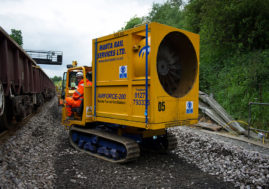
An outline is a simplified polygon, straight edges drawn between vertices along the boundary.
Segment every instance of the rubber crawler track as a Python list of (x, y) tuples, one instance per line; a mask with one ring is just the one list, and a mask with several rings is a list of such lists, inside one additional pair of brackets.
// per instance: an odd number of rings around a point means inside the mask
[(173, 150), (177, 147), (177, 138), (175, 137), (176, 136), (170, 133), (167, 133), (167, 137), (168, 145), (166, 151), (169, 152)]
[[(70, 128), (69, 135), (69, 140), (71, 145), (76, 149), (87, 153), (93, 156), (110, 162), (117, 163), (124, 163), (136, 160), (140, 155), (140, 150), (139, 146), (136, 141), (132, 140), (128, 138), (109, 133), (102, 131), (101, 131), (94, 129), (84, 129), (73, 126)], [(92, 135), (98, 136), (113, 141), (120, 143), (126, 147), (127, 153), (126, 157), (123, 159), (116, 160), (100, 155), (99, 154), (90, 152), (80, 148), (72, 141), (72, 132), (77, 132), (86, 133)]]

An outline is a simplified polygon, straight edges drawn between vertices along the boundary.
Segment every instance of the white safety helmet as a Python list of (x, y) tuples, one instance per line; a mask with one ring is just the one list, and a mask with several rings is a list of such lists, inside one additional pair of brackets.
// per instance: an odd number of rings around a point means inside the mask
[(77, 72), (76, 75), (76, 77), (83, 77), (83, 73), (81, 72)]

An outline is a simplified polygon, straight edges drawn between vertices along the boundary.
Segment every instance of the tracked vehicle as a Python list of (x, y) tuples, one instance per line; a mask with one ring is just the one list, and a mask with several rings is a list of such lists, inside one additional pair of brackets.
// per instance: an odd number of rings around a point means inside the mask
[[(71, 85), (77, 71), (82, 71), (84, 76), (84, 100), (79, 108), (71, 109), (74, 113), (74, 120), (67, 119), (66, 109), (63, 107), (62, 118), (62, 123), (69, 128), (70, 142), (74, 147), (96, 157), (112, 162), (121, 163), (131, 161), (139, 157), (141, 149), (168, 151), (173, 150), (177, 144), (176, 137), (166, 130), (171, 127), (194, 124), (198, 121), (199, 43), (199, 35), (186, 31), (157, 23), (149, 23), (135, 28), (92, 40), (92, 67), (77, 67), (69, 68), (65, 76), (65, 96), (71, 96), (75, 89)], [(92, 86), (86, 86), (86, 79), (92, 80)]]

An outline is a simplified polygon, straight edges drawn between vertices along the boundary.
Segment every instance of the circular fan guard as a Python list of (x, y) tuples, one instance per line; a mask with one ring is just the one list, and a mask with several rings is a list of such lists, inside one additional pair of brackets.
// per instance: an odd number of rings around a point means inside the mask
[(183, 34), (179, 32), (171, 32), (165, 36), (160, 45), (158, 50), (157, 59), (157, 71), (160, 82), (164, 90), (170, 95), (174, 97), (183, 97), (189, 92), (192, 87), (196, 77), (197, 71), (197, 59), (195, 50), (191, 42), (188, 37)]

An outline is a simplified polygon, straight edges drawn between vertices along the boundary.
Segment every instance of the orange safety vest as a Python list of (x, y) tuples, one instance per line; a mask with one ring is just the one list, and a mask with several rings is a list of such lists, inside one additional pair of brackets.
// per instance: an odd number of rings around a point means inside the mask
[[(83, 93), (84, 95), (84, 81), (82, 80), (78, 83), (78, 87), (77, 89), (73, 94), (73, 96), (72, 96), (74, 100), (78, 100), (82, 101), (83, 97), (84, 99)], [(87, 86), (92, 86), (92, 82), (90, 82), (87, 78), (86, 83)]]
[[(66, 108), (67, 116), (71, 116), (72, 115), (72, 111), (71, 108), (75, 108), (80, 106), (83, 98), (85, 97), (83, 97), (84, 89), (84, 82), (85, 81), (81, 80), (78, 85), (78, 87), (76, 91), (74, 92), (72, 97), (66, 97)], [(86, 85), (88, 86), (92, 86), (92, 83), (88, 80), (86, 80)]]
[[(82, 101), (82, 100), (84, 97), (84, 82), (85, 81), (81, 80), (78, 85), (78, 87), (76, 91), (74, 92), (72, 97), (74, 100), (78, 100)], [(92, 84), (87, 78), (86, 83), (87, 86), (92, 86)]]

